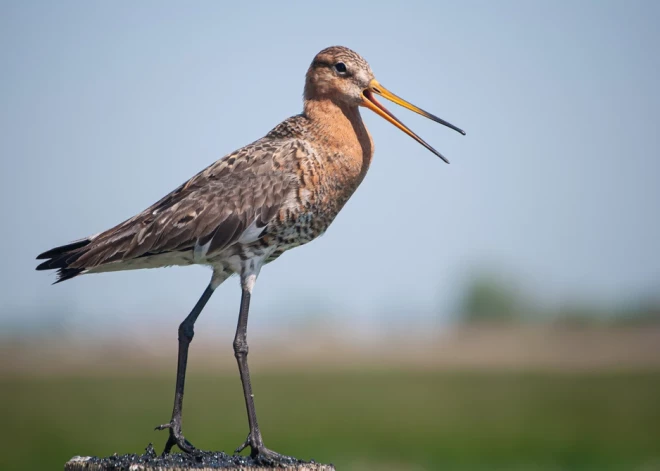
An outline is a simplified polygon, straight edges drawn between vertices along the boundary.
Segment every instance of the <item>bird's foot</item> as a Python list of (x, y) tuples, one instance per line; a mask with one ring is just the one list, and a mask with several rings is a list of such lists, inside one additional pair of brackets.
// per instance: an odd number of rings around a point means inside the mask
[(265, 447), (262, 440), (256, 439), (250, 433), (245, 442), (235, 450), (235, 453), (239, 453), (247, 447), (251, 448), (250, 456), (259, 463), (268, 466), (272, 466), (292, 464), (299, 461), (295, 458), (277, 453)]
[(173, 446), (176, 445), (184, 452), (189, 454), (193, 453), (197, 450), (182, 434), (180, 421), (174, 420), (174, 419), (169, 423), (157, 426), (154, 430), (162, 430), (169, 429), (169, 436), (162, 455), (169, 454)]

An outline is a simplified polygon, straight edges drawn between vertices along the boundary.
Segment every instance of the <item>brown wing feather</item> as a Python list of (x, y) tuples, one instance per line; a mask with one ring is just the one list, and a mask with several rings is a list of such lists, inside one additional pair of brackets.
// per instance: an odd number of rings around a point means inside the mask
[(280, 165), (273, 165), (275, 161), (283, 162), (289, 152), (295, 152), (296, 144), (284, 141), (261, 140), (221, 159), (136, 216), (95, 237), (81, 251), (80, 255), (67, 267), (90, 269), (104, 264), (167, 252), (193, 249), (196, 244), (203, 245), (211, 241), (209, 252), (220, 250), (235, 243), (246, 229), (256, 221), (259, 227), (265, 227), (282, 205), (293, 193), (296, 179)]

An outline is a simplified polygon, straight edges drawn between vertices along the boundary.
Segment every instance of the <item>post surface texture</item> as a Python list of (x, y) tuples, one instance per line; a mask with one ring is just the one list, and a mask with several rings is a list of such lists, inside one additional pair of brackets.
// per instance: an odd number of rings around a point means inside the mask
[(147, 454), (143, 455), (116, 455), (108, 458), (86, 457), (76, 456), (66, 463), (64, 467), (65, 471), (181, 471), (185, 470), (208, 471), (214, 470), (267, 471), (274, 469), (282, 471), (335, 471), (334, 466), (312, 462), (297, 461), (272, 467), (257, 463), (245, 456), (233, 456), (222, 453), (205, 452), (200, 455), (195, 456), (179, 454), (168, 455), (164, 457), (155, 457)]

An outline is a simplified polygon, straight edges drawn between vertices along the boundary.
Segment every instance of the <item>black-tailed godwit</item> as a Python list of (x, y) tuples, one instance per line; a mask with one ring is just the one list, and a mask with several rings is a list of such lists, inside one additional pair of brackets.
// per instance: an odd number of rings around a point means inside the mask
[(178, 327), (179, 347), (174, 405), (171, 421), (157, 428), (170, 430), (164, 452), (176, 445), (186, 453), (196, 450), (182, 433), (182, 409), (188, 349), (194, 334), (194, 323), (216, 288), (232, 274), (240, 275), (242, 296), (233, 346), (243, 387), (249, 425), (248, 439), (236, 451), (251, 447), (251, 456), (271, 463), (286, 458), (265, 447), (258, 425), (247, 360), (247, 328), (249, 304), (255, 282), (263, 265), (272, 261), (288, 250), (311, 241), (324, 232), (362, 181), (372, 160), (374, 146), (371, 137), (360, 116), (359, 106), (369, 108), (446, 161), (444, 157), (410, 130), (381, 104), (374, 95), (379, 95), (463, 134), (462, 130), (397, 97), (377, 82), (367, 62), (351, 49), (336, 46), (325, 49), (316, 55), (306, 74), (303, 112), (283, 121), (264, 137), (220, 159), (141, 213), (107, 231), (46, 251), (36, 258), (45, 260), (36, 270), (58, 269), (56, 284), (83, 274), (178, 265), (200, 264), (209, 266), (213, 271), (211, 281), (192, 311)]

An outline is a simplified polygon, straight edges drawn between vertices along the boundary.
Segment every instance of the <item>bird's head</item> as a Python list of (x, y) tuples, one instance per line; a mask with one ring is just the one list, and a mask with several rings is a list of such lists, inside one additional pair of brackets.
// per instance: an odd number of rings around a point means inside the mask
[(393, 102), (465, 135), (463, 130), (417, 107), (397, 96), (383, 87), (376, 79), (369, 65), (364, 58), (352, 50), (342, 46), (333, 46), (323, 50), (316, 55), (307, 72), (304, 94), (305, 100), (328, 99), (336, 103), (351, 107), (363, 106), (373, 111), (391, 123), (448, 163), (447, 159), (413, 132), (389, 111), (376, 99), (375, 95), (380, 95)]
[(325, 49), (317, 54), (309, 68), (306, 76), (305, 99), (330, 99), (351, 106), (358, 106), (362, 104), (363, 92), (375, 78), (368, 63), (359, 55), (350, 49), (339, 46), (334, 46)]

